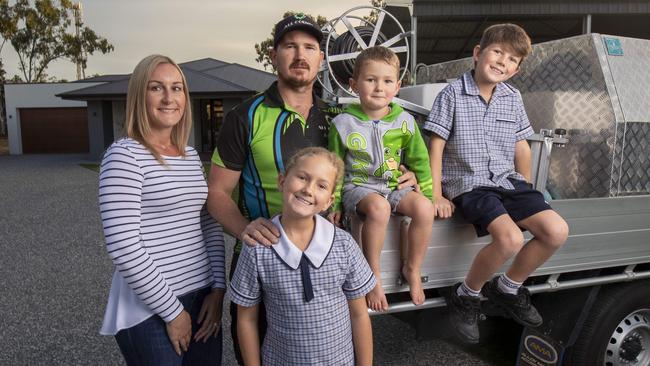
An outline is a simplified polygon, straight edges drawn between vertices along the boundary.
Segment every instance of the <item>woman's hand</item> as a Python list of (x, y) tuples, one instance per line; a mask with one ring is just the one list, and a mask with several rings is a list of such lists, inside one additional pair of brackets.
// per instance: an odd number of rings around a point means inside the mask
[(222, 309), (224, 293), (224, 289), (214, 289), (204, 298), (199, 315), (198, 322), (201, 326), (200, 328), (194, 336), (194, 340), (197, 342), (202, 341), (207, 342), (210, 337), (217, 335), (220, 329), (222, 314)]
[(187, 311), (183, 310), (176, 318), (166, 324), (166, 328), (168, 336), (176, 353), (180, 356), (183, 352), (187, 352), (190, 343), (192, 330), (191, 321), (191, 317)]

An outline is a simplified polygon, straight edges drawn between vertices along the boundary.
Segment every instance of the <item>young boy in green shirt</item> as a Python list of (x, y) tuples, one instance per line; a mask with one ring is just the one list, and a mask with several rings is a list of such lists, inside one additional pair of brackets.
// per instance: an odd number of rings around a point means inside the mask
[[(361, 234), (364, 254), (377, 280), (377, 285), (366, 297), (369, 308), (376, 311), (388, 310), (388, 305), (381, 283), (380, 256), (389, 219), (393, 212), (404, 214), (412, 219), (408, 232), (409, 245), (407, 259), (400, 271), (410, 286), (410, 296), (415, 305), (423, 304), (425, 298), (421, 282), (420, 268), (425, 255), (433, 224), (432, 185), (428, 151), (413, 117), (391, 100), (400, 89), (398, 57), (388, 48), (377, 46), (366, 49), (357, 57), (350, 85), (359, 96), (361, 103), (351, 105), (332, 121), (329, 132), (329, 148), (340, 156), (345, 162), (345, 171), (342, 195), (338, 193), (330, 219), (337, 224), (340, 219), (342, 209), (348, 215), (357, 215), (364, 220)], [(404, 164), (415, 174), (422, 193), (415, 192), (412, 188), (397, 190), (400, 164)]]

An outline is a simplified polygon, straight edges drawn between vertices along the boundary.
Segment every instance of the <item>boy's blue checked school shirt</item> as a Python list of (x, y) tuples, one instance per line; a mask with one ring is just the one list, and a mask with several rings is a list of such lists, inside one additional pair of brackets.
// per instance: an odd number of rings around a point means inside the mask
[(490, 102), (486, 103), (480, 95), (478, 87), (473, 78), (472, 71), (468, 71), (440, 92), (424, 125), (423, 132), (435, 134), (446, 140), (445, 147), (442, 158), (442, 186), (445, 197), (452, 199), (477, 187), (500, 187), (508, 189), (514, 189), (508, 178), (526, 180), (515, 171), (514, 162), (515, 143), (532, 135), (533, 131), (525, 111), (520, 92), (515, 88), (505, 83), (497, 83)]

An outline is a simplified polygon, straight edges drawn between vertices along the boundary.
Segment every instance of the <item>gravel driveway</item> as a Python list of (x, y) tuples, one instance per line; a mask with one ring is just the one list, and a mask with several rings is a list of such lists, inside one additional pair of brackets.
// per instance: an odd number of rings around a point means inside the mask
[[(0, 307), (0, 365), (119, 365), (124, 363), (113, 338), (98, 335), (113, 268), (105, 252), (98, 210), (97, 195), (98, 174), (79, 165), (85, 160), (83, 156), (69, 155), (24, 155), (20, 156), (0, 156)], [(373, 317), (376, 365), (497, 365), (479, 359), (475, 350), (463, 348), (454, 343), (439, 340), (416, 341), (412, 329), (392, 316)], [(224, 365), (233, 365), (232, 346), (228, 332), (224, 332)], [(229, 325), (229, 319), (224, 317), (224, 331)], [(232, 248), (232, 240), (226, 246)]]

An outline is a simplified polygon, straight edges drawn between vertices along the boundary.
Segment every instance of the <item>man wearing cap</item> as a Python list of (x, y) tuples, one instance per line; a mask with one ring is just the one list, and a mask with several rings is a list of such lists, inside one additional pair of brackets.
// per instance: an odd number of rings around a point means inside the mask
[[(209, 181), (208, 207), (211, 214), (229, 232), (237, 238), (231, 269), (231, 275), (236, 265), (242, 241), (250, 245), (277, 243), (280, 234), (277, 229), (268, 219), (281, 211), (282, 197), (277, 186), (278, 175), (284, 171), (284, 164), (296, 151), (309, 146), (327, 146), (328, 129), (330, 117), (327, 113), (328, 106), (314, 94), (313, 87), (324, 53), (319, 49), (323, 35), (319, 27), (309, 16), (299, 13), (285, 18), (275, 25), (274, 46), (270, 54), (279, 78), (267, 90), (244, 101), (226, 115), (213, 155)], [(242, 363), (237, 340), (236, 306), (231, 304), (232, 325), (231, 330), (237, 361)], [(409, 171), (401, 180), (404, 187), (415, 184), (414, 176)], [(232, 200), (231, 194), (239, 182), (239, 206)], [(265, 329), (265, 315), (260, 311), (260, 335), (263, 339)]]
[[(213, 155), (209, 181), (208, 207), (211, 214), (230, 233), (238, 239), (234, 252), (231, 269), (231, 275), (236, 265), (242, 241), (252, 244), (257, 242), (268, 245), (278, 240), (268, 240), (279, 237), (279, 232), (267, 219), (281, 211), (282, 197), (277, 187), (277, 177), (283, 170), (284, 163), (299, 149), (311, 146), (327, 146), (329, 119), (325, 114), (326, 105), (313, 94), (313, 85), (323, 56), (319, 46), (324, 34), (312, 19), (302, 14), (295, 14), (280, 21), (275, 27), (274, 46), (270, 53), (271, 59), (277, 71), (278, 79), (267, 90), (244, 101), (226, 115)], [(231, 304), (232, 325), (231, 330), (237, 361), (242, 364), (237, 338), (236, 306)], [(231, 194), (239, 182), (239, 206), (232, 200)], [(260, 334), (262, 338), (265, 330), (265, 316), (262, 311), (259, 316), (261, 325)]]

